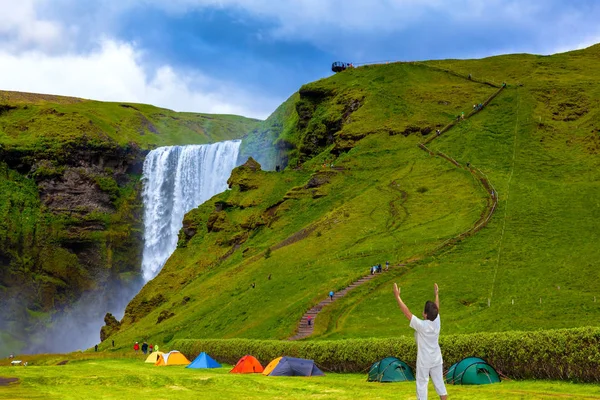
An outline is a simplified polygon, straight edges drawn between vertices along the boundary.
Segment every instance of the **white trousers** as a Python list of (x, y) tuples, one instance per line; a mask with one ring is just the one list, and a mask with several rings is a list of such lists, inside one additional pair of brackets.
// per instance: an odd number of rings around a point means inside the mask
[(443, 375), (443, 367), (441, 364), (437, 366), (429, 368), (424, 368), (417, 365), (416, 378), (417, 400), (428, 400), (428, 385), (430, 375), (435, 389), (439, 396), (447, 395), (446, 387), (445, 387)]

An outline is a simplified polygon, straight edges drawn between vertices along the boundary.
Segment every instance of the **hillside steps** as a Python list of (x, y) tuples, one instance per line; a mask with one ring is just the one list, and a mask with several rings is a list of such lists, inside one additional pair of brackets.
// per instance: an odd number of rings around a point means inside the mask
[[(305, 338), (313, 334), (315, 320), (319, 312), (325, 307), (340, 298), (344, 297), (349, 292), (367, 282), (373, 279), (377, 276), (385, 272), (375, 274), (370, 274), (362, 277), (339, 291), (335, 292), (332, 300), (328, 297), (324, 300), (321, 301), (306, 312), (301, 318), (298, 326), (295, 335), (287, 339), (289, 340), (296, 340)], [(308, 319), (309, 315), (312, 319), (312, 323), (308, 326)]]

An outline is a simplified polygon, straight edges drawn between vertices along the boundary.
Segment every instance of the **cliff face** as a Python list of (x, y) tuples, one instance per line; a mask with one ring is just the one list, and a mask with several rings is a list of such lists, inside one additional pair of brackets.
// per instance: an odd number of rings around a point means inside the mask
[(180, 113), (141, 104), (107, 103), (64, 97), (0, 91), (0, 308), (0, 352), (18, 352), (21, 348), (33, 351), (57, 351), (59, 347), (46, 345), (52, 335), (61, 336), (53, 329), (67, 321), (75, 321), (80, 317), (72, 306), (75, 302), (86, 303), (85, 310), (95, 307), (99, 324), (111, 304), (125, 304), (142, 284), (139, 275), (143, 239), (141, 188), (142, 165), (148, 150), (158, 146), (208, 143), (239, 138), (256, 126), (259, 121), (236, 116)]
[(30, 332), (45, 328), (52, 313), (65, 310), (86, 291), (104, 291), (107, 285), (135, 277), (141, 263), (142, 227), (142, 210), (139, 175), (145, 152), (134, 145), (125, 147), (113, 146), (94, 147), (84, 141), (68, 148), (63, 159), (47, 155), (5, 151), (2, 155), (3, 162), (0, 166), (4, 202), (0, 224), (0, 284), (2, 289), (3, 329), (13, 332)]

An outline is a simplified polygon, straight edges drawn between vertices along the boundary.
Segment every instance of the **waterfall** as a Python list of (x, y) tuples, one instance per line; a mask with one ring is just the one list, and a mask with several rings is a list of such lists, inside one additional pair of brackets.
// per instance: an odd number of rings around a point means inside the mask
[(227, 180), (236, 164), (241, 141), (227, 141), (208, 145), (197, 145), (161, 147), (151, 151), (146, 157), (143, 167), (144, 239), (142, 266), (144, 280), (148, 281), (156, 276), (175, 249), (185, 213), (195, 208), (213, 196), (227, 189)]

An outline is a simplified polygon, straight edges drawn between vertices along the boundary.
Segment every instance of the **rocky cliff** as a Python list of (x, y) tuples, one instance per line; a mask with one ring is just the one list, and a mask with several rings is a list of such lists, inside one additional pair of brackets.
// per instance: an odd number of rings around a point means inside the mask
[(256, 121), (233, 116), (210, 116), (202, 114), (181, 114), (149, 106), (94, 102), (78, 99), (0, 92), (0, 306), (3, 311), (0, 320), (0, 351), (16, 352), (23, 347), (32, 351), (52, 351), (44, 335), (63, 318), (71, 316), (73, 303), (80, 301), (108, 305), (118, 301), (124, 287), (139, 289), (143, 228), (140, 178), (144, 159), (148, 149), (159, 145), (200, 143), (240, 137), (256, 125)]

